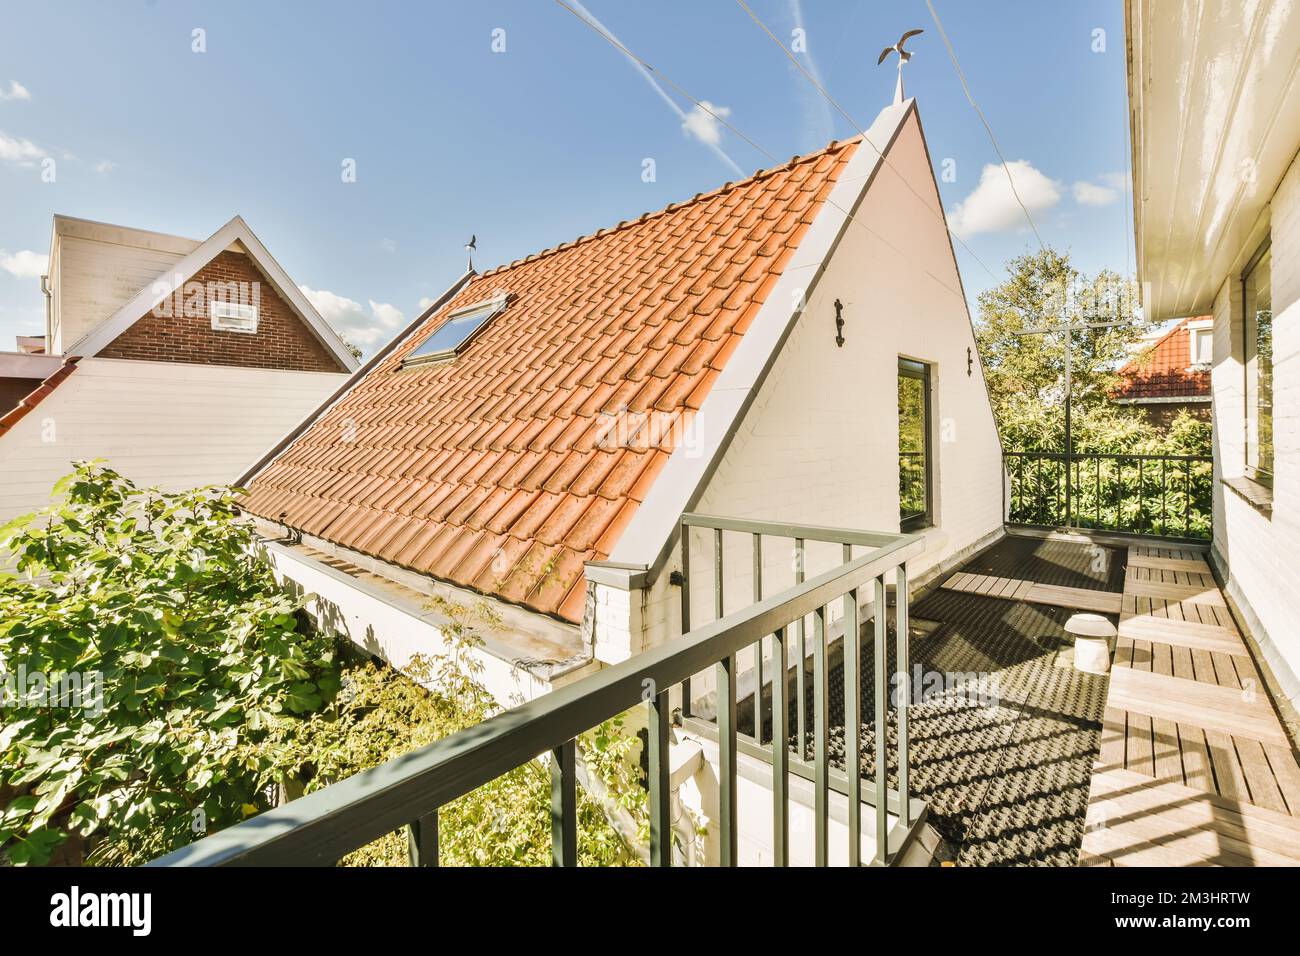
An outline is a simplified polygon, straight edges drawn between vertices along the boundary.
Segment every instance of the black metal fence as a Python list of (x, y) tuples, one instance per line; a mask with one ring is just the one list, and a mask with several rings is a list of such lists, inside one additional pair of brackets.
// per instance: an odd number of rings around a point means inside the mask
[(1213, 484), (1213, 459), (1209, 456), (1076, 453), (1004, 452), (1008, 523), (1036, 527), (1089, 529), (1198, 540), (1210, 539), (1212, 532)]

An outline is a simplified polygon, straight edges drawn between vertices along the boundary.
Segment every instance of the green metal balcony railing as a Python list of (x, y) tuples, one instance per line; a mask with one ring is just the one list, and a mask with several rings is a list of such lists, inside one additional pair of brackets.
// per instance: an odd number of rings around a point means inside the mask
[(1004, 461), (1007, 476), (1006, 497), (1008, 523), (1035, 527), (1089, 529), (1205, 541), (1212, 533), (1213, 483), (1213, 458), (1209, 456), (1023, 452), (1005, 452)]
[[(876, 780), (867, 788), (858, 772), (835, 788), (849, 794), (849, 861), (859, 863), (860, 795), (888, 794), (876, 803), (877, 863), (893, 863), (917, 817), (907, 791), (906, 706), (898, 706), (901, 780), (896, 794), (886, 791), (885, 629), (886, 575), (898, 574), (899, 669), (906, 668), (906, 561), (923, 549), (915, 535), (871, 534), (685, 515), (682, 526), (714, 528), (716, 585), (720, 610), (724, 576), (721, 545), (724, 531), (749, 535), (755, 546), (755, 600), (750, 606), (687, 632), (681, 637), (398, 758), (290, 802), (168, 854), (150, 865), (328, 865), (389, 833), (406, 831), (412, 866), (437, 866), (439, 808), (521, 765), (549, 753), (552, 782), (552, 855), (555, 865), (577, 865), (576, 737), (637, 706), (645, 706), (648, 723), (648, 794), (651, 864), (667, 867), (672, 861), (669, 777), (669, 728), (674, 719), (673, 700), (689, 714), (691, 677), (711, 668), (717, 673), (716, 714), (721, 757), (719, 819), (722, 864), (737, 863), (737, 736), (735, 686), (738, 653), (768, 638), (772, 643), (776, 726), (770, 748), (774, 806), (774, 863), (789, 863), (787, 704), (788, 637), (793, 630), (802, 661), (805, 618), (813, 620), (816, 749), (811, 774), (816, 787), (816, 862), (827, 862), (828, 791), (832, 784), (826, 736), (826, 634), (832, 602), (844, 600), (845, 625), (846, 700), (856, 701), (858, 646), (858, 595), (866, 588), (876, 601)], [(843, 546), (843, 564), (795, 584), (766, 598), (761, 595), (762, 536), (774, 534), (805, 540), (834, 540)], [(857, 734), (850, 734), (849, 768), (858, 768)], [(689, 587), (683, 587), (685, 621), (689, 621)], [(685, 579), (689, 583), (689, 542), (683, 554)], [(856, 704), (849, 704), (848, 721), (857, 722)], [(896, 817), (891, 830), (886, 817), (891, 807)]]

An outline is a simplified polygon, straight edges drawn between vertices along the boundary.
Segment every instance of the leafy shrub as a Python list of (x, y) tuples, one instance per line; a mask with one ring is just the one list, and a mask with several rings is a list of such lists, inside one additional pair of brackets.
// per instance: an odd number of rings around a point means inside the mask
[(0, 566), (16, 566), (17, 574), (0, 574), (0, 666), (5, 676), (0, 756), (0, 847), (13, 864), (60, 862), (141, 863), (267, 807), (271, 767), (257, 747), (284, 715), (311, 713), (333, 698), (339, 683), (331, 642), (299, 629), (299, 604), (279, 591), (268, 568), (252, 554), (253, 531), (240, 517), (231, 489), (208, 488), (172, 494), (140, 489), (117, 473), (93, 462), (81, 464), (55, 487), (56, 504), (0, 527)]
[[(279, 721), (269, 740), (258, 746), (283, 779), (301, 781), (308, 793), (476, 724), (498, 712), (498, 704), (480, 682), (481, 666), (472, 652), (481, 642), (478, 629), (497, 626), (495, 616), (486, 602), (473, 607), (437, 600), (435, 606), (449, 622), (444, 632), (448, 645), (447, 652), (414, 658), (400, 673), (371, 661), (345, 671), (342, 690), (331, 705), (303, 720)], [(439, 860), (441, 865), (549, 865), (551, 852), (550, 782), (548, 769), (533, 760), (439, 809)], [(634, 818), (635, 838), (649, 838), (645, 795), (633, 757), (638, 740), (624, 732), (622, 718), (614, 719), (579, 741), (588, 774), (597, 776), (612, 802)], [(584, 865), (634, 864), (638, 859), (625, 836), (612, 829), (602, 805), (581, 786), (578, 791), (579, 858)], [(391, 834), (343, 858), (343, 866), (398, 866), (406, 864), (407, 847), (401, 834)]]

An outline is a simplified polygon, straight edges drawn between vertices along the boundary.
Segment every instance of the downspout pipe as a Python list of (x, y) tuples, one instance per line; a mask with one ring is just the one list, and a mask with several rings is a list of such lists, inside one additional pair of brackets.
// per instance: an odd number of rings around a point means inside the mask
[(40, 276), (41, 290), (45, 297), (45, 313), (46, 323), (45, 328), (46, 340), (45, 345), (46, 353), (50, 354), (53, 346), (52, 313), (52, 291), (49, 284), (49, 274)]

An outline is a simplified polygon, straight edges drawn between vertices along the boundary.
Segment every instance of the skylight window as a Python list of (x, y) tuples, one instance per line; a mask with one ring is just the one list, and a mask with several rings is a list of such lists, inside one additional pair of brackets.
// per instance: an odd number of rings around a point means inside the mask
[(416, 365), (442, 361), (452, 358), (459, 354), (493, 317), (505, 308), (507, 298), (504, 294), (455, 310), (427, 339), (405, 357), (404, 366)]

